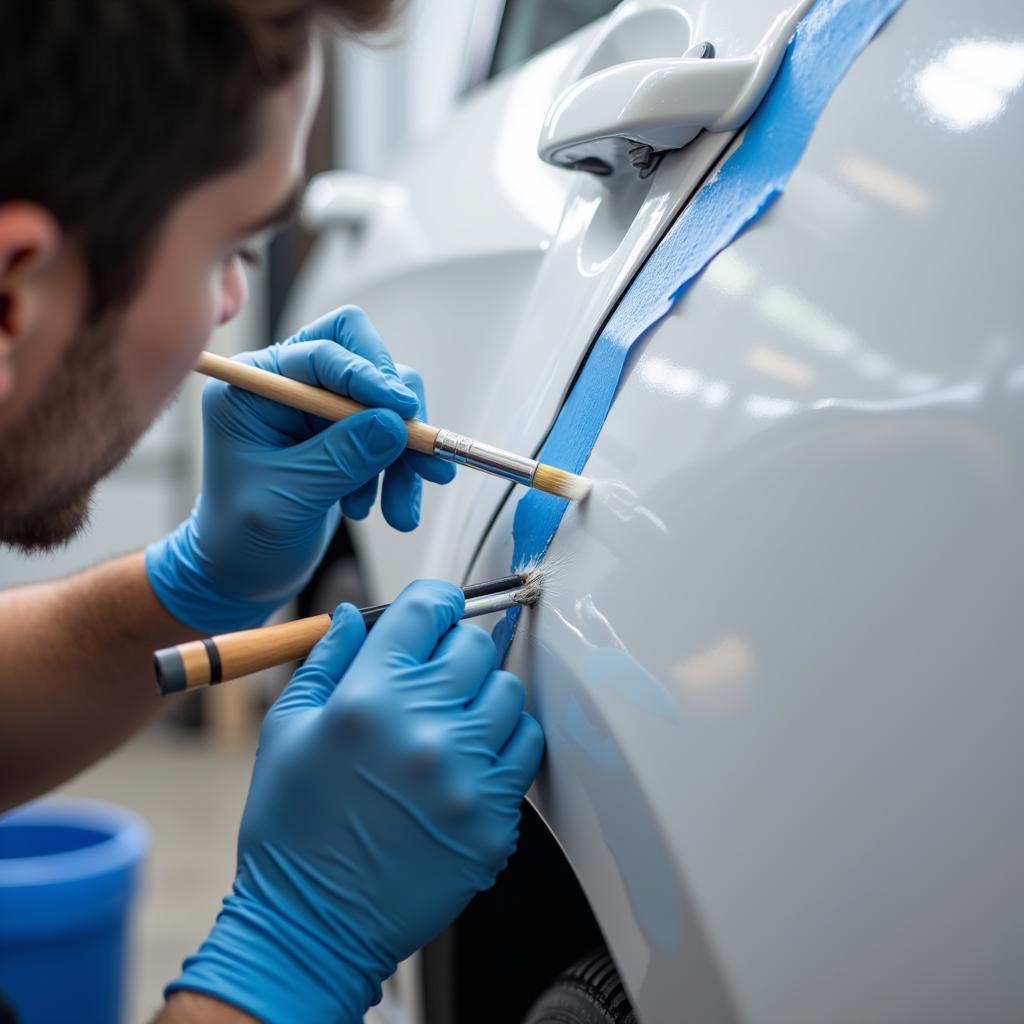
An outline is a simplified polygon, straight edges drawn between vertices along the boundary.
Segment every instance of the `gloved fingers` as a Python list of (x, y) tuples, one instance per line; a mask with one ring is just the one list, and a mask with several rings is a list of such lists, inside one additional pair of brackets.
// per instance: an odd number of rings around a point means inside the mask
[[(202, 394), (202, 408), (207, 437), (211, 423), (234, 443), (264, 447), (286, 447), (310, 434), (310, 418), (304, 413), (232, 385), (212, 379), (206, 382)], [(239, 361), (275, 372), (271, 361), (259, 358), (262, 353), (244, 353), (234, 358)]]
[(467, 711), (477, 723), (478, 734), (486, 749), (495, 754), (503, 749), (519, 724), (525, 702), (524, 688), (518, 677), (508, 671), (498, 670), (491, 673), (484, 682), (479, 692), (469, 705)]
[(455, 464), (443, 460), (437, 457), (416, 451), (410, 450), (405, 455), (406, 460), (417, 475), (432, 483), (443, 485), (450, 483), (455, 477), (457, 468)]
[(364, 484), (341, 499), (341, 510), (345, 517), (352, 520), (361, 520), (366, 518), (371, 510), (376, 500), (378, 485), (378, 476), (375, 475)]
[(402, 532), (410, 532), (419, 525), (422, 493), (422, 480), (416, 473), (407, 458), (403, 457), (392, 464), (386, 471), (382, 488), (381, 505), (385, 520), (394, 528)]
[(282, 344), (289, 345), (317, 339), (327, 339), (343, 345), (348, 349), (368, 359), (386, 373), (398, 375), (394, 361), (366, 313), (359, 307), (352, 305), (343, 305), (327, 313), (304, 327)]
[(327, 339), (366, 359), (386, 376), (400, 379), (391, 355), (365, 312), (357, 306), (347, 305), (333, 310), (303, 329), (283, 344), (290, 345), (318, 339)]
[[(450, 482), (456, 474), (456, 468), (454, 464), (420, 452), (408, 451), (406, 458), (415, 472), (428, 481), (442, 485)], [(416, 418), (425, 421), (429, 420), (423, 379), (415, 369), (399, 363), (397, 369), (401, 378), (406, 385), (416, 396), (419, 402), (419, 409)]]
[(369, 636), (363, 650), (363, 655), (375, 664), (388, 664), (398, 658), (415, 663), (423, 663), (430, 659), (441, 640), (458, 621), (464, 611), (465, 599), (460, 588), (449, 582), (437, 580), (418, 580), (407, 586), (382, 616)]
[(516, 791), (525, 794), (529, 788), (540, 767), (544, 749), (544, 739), (542, 727), (532, 716), (525, 712), (520, 715), (518, 723), (509, 740), (499, 752), (497, 762)]
[(386, 370), (369, 358), (334, 341), (321, 339), (283, 344), (277, 348), (278, 372), (288, 377), (350, 397), (367, 406), (391, 409), (404, 418), (416, 417), (419, 407), (419, 397), (404, 384), (389, 361)]
[(347, 671), (363, 643), (366, 635), (366, 628), (359, 611), (352, 604), (341, 604), (335, 611), (329, 630), (313, 649), (302, 667), (298, 669), (272, 709), (273, 716), (278, 717), (295, 708), (321, 707), (325, 705), (341, 679)]
[(497, 650), (488, 633), (475, 625), (460, 624), (453, 627), (439, 643), (431, 661), (435, 671), (436, 688), (444, 698), (469, 703), (478, 695), (484, 682), (496, 667), (498, 659)]
[(286, 496), (297, 505), (306, 507), (311, 511), (325, 511), (338, 501), (360, 489), (402, 455), (405, 442), (405, 428), (401, 419), (391, 410), (378, 409), (365, 411), (329, 427), (321, 433), (277, 455), (287, 486)]

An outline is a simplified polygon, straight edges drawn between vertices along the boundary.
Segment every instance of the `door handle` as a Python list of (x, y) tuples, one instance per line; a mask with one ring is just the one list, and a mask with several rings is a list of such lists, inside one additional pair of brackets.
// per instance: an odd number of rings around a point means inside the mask
[(347, 171), (328, 171), (316, 175), (307, 186), (302, 202), (301, 221), (306, 228), (317, 232), (333, 226), (359, 229), (381, 213), (401, 206), (405, 197), (405, 188), (393, 182)]
[(626, 61), (587, 76), (564, 91), (555, 101), (546, 116), (538, 148), (540, 158), (556, 166), (605, 176), (635, 168), (643, 178), (652, 173), (664, 152), (684, 147), (703, 130), (714, 132), (734, 131), (744, 124), (758, 107), (778, 69), (796, 25), (814, 0), (803, 0), (779, 15), (754, 51), (742, 57), (715, 57), (713, 44), (704, 41), (690, 46), (681, 57)]

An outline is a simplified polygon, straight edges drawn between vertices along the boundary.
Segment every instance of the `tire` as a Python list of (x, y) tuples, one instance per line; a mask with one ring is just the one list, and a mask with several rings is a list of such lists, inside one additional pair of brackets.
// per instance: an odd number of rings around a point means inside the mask
[(0, 992), (0, 1024), (19, 1024), (17, 1015), (13, 1007)]
[(607, 950), (601, 949), (578, 962), (562, 974), (539, 998), (523, 1024), (638, 1024), (627, 994), (613, 962)]

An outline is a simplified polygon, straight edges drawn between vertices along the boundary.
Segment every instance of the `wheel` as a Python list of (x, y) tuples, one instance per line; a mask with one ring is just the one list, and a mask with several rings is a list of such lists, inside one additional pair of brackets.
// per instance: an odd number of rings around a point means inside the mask
[(562, 974), (539, 998), (530, 1011), (524, 1024), (638, 1024), (636, 1018), (617, 970), (607, 950), (601, 949), (578, 962)]

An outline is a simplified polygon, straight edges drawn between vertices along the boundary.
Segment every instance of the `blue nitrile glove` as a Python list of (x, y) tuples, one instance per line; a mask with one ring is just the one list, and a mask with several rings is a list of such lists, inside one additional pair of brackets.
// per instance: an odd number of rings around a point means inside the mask
[(403, 532), (417, 527), (423, 478), (442, 484), (452, 479), (455, 468), (437, 459), (405, 450), (404, 418), (427, 416), (421, 378), (411, 370), (399, 371), (364, 313), (355, 307), (343, 307), (320, 319), (284, 343), (237, 357), (247, 363), (346, 395), (375, 408), (335, 424), (217, 381), (208, 382), (203, 394), (204, 456), (202, 489), (192, 516), (173, 533), (146, 549), (148, 579), (162, 603), (179, 620), (203, 632), (220, 632), (256, 626), (306, 585), (337, 527), (341, 512), (353, 519), (365, 518), (375, 501), (378, 475), (385, 470), (381, 503), (386, 522)]
[(448, 926), (476, 892), (490, 887), (516, 845), (521, 801), (539, 765), (544, 741), (538, 723), (523, 712), (524, 689), (514, 674), (495, 670), (498, 655), (489, 636), (477, 627), (457, 624), (465, 602), (460, 590), (448, 582), (420, 581), (408, 587), (364, 640), (363, 620), (350, 605), (339, 606), (330, 630), (266, 716), (240, 831), (236, 879), (208, 938), (167, 990), (194, 989), (232, 1004), (267, 1022), (357, 1022), (380, 997), (381, 983), (401, 961)]

